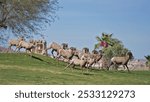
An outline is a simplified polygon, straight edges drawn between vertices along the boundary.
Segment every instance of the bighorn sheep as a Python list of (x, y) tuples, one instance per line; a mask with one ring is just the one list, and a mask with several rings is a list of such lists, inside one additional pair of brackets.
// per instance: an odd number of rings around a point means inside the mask
[(94, 57), (91, 55), (87, 58), (87, 66), (88, 68), (92, 66), (95, 62), (96, 61)]
[(129, 52), (125, 55), (127, 56), (121, 57), (115, 57), (111, 58), (111, 61), (109, 66), (108, 69), (109, 71), (110, 66), (114, 64), (115, 65), (123, 65), (124, 69), (126, 67), (129, 73), (129, 69), (127, 65), (129, 60), (133, 58), (133, 56), (131, 52)]
[(30, 39), (29, 42), (30, 43), (36, 46), (35, 48), (31, 49), (31, 52), (36, 53), (43, 55), (47, 55), (46, 46), (47, 46), (47, 42), (44, 40), (36, 40)]
[(89, 49), (85, 47), (85, 48), (82, 49), (82, 51), (76, 49), (76, 54), (79, 59), (81, 59), (82, 56), (86, 57), (87, 58), (88, 58), (90, 54)]
[(20, 41), (24, 41), (25, 39), (22, 37), (21, 37), (17, 39), (12, 39), (8, 42), (9, 44), (9, 49), (11, 49), (11, 46), (16, 46), (15, 52), (17, 49), (18, 44), (19, 46)]
[(50, 49), (52, 49), (51, 54), (52, 52), (52, 55), (55, 59), (54, 52), (54, 50), (57, 54), (58, 57), (59, 51), (60, 49), (65, 48), (65, 49), (69, 46), (67, 44), (63, 43), (62, 46), (56, 43), (57, 42), (52, 42), (48, 48), (47, 47), (46, 51)]
[(68, 48), (68, 44), (66, 43), (62, 43), (61, 45), (63, 49), (67, 49)]
[(87, 60), (83, 55), (81, 59), (79, 59), (75, 58), (71, 59), (69, 64), (65, 67), (65, 69), (72, 65), (73, 65), (74, 68), (76, 66), (74, 65), (80, 66), (82, 68), (82, 72), (83, 72), (83, 68), (84, 68), (87, 62)]
[(73, 59), (71, 58), (75, 55), (76, 51), (70, 48), (71, 49), (65, 49), (67, 50), (63, 49), (59, 49), (58, 54), (59, 52), (58, 58), (62, 57), (61, 56), (65, 58), (71, 60), (69, 59)]
[(20, 41), (17, 47), (18, 47), (18, 51), (20, 51), (21, 48), (25, 48), (26, 50), (27, 53), (27, 50), (31, 52), (31, 49), (36, 47), (31, 43), (29, 43), (25, 41)]
[[(37, 45), (37, 41), (33, 39), (31, 39), (30, 38), (29, 43), (32, 44), (36, 46)], [(32, 51), (30, 52), (37, 53), (36, 50), (36, 48), (34, 48), (30, 50)]]
[(84, 53), (89, 53), (89, 48), (85, 47), (82, 49), (83, 54)]
[(99, 52), (95, 50), (94, 51), (93, 49), (92, 54), (89, 55), (88, 62), (88, 67), (91, 67), (92, 65), (97, 63), (102, 57), (102, 53)]

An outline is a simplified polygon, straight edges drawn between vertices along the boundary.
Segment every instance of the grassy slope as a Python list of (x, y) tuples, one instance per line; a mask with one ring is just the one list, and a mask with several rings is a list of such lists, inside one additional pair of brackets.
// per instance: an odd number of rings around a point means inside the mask
[(93, 70), (87, 73), (85, 69), (83, 75), (82, 72), (79, 68), (73, 70), (73, 73), (70, 69), (64, 70), (64, 67), (68, 64), (61, 62), (59, 62), (53, 59), (46, 57), (38, 55), (34, 55), (34, 58), (29, 56), (26, 54), (22, 54), (0, 53), (0, 84), (22, 85), (23, 84), (27, 85), (28, 83), (29, 85), (36, 84), (44, 85), (63, 84), (72, 84), (70, 85), (79, 84), (88, 84), (93, 85), (97, 84), (99, 85), (114, 84), (112, 85), (121, 84), (135, 84), (133, 85), (142, 84), (149, 84), (150, 86), (150, 71), (135, 71), (130, 73), (123, 71), (117, 71), (119, 72), (113, 71), (103, 71)]

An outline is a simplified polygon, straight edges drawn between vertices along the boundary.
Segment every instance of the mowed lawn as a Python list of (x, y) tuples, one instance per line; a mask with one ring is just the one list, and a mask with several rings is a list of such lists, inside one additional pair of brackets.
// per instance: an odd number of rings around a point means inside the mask
[(126, 71), (109, 71), (93, 70), (89, 70), (88, 73), (85, 69), (82, 74), (82, 70), (80, 70), (80, 67), (76, 67), (73, 71), (69, 68), (65, 70), (64, 69), (67, 64), (56, 60), (49, 57), (33, 54), (32, 57), (27, 54), (23, 53), (0, 53), (0, 85), (142, 85), (146, 85), (146, 84), (150, 85), (150, 71), (133, 71), (129, 73)]

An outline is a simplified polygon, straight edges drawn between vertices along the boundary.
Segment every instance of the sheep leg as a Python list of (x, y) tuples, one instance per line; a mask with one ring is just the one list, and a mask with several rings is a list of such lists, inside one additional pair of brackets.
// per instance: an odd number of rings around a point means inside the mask
[(130, 72), (130, 71), (127, 65), (125, 65), (127, 68), (128, 72)]
[(98, 66), (99, 70), (103, 70), (103, 68), (102, 68), (100, 63), (98, 61)]
[(19, 46), (15, 48), (19, 48), (17, 49), (19, 50), (15, 49), (18, 51), (15, 52), (20, 52), (21, 47)]
[[(87, 74), (89, 72), (89, 68), (87, 68)], [(85, 68), (86, 68), (86, 67), (85, 66)]]
[(115, 71), (118, 71), (118, 66), (115, 62), (114, 67), (115, 67)]
[(10, 51), (11, 49), (11, 44), (9, 47)]
[(56, 58), (58, 61), (60, 59), (62, 55), (58, 54), (60, 55), (56, 55), (58, 56), (53, 58)]
[(71, 63), (67, 65), (64, 70), (66, 70), (69, 66), (73, 64), (74, 63)]
[(91, 62), (87, 68), (91, 68), (92, 70), (92, 65), (93, 65)]
[(31, 48), (26, 48), (26, 53), (31, 53)]
[(109, 70), (110, 66), (113, 65), (113, 62), (110, 62), (109, 67), (108, 65), (107, 70)]
[(29, 50), (26, 48), (25, 49), (25, 50), (27, 54)]
[(90, 68), (90, 64), (86, 64), (88, 65), (85, 65), (85, 67)]
[(56, 58), (56, 56), (54, 56), (54, 50), (57, 54), (58, 57), (58, 53), (57, 50), (53, 49), (52, 49), (51, 53), (52, 53), (53, 58)]
[(72, 68), (70, 67), (73, 73), (73, 69), (75, 66), (75, 64), (73, 64)]
[(53, 48), (51, 52), (53, 57), (55, 58), (54, 53), (55, 50)]
[(95, 67), (97, 63), (98, 62), (93, 62), (93, 65), (92, 63), (91, 67), (94, 66)]
[(87, 68), (87, 73), (89, 69), (91, 72), (92, 68), (93, 67), (89, 66), (85, 67), (87, 66), (82, 66), (86, 68)]
[[(44, 52), (47, 57), (48, 55), (48, 50), (46, 49), (45, 48)], [(34, 49), (35, 51), (35, 48)], [(33, 52), (33, 51), (32, 50), (32, 52)]]
[(7, 54), (9, 51), (10, 49), (11, 51), (11, 45), (10, 45), (7, 50)]
[(14, 51), (16, 52), (17, 50), (17, 45)]
[(11, 51), (11, 46), (13, 45), (10, 45), (9, 48)]
[(75, 68), (75, 65), (73, 64), (72, 68)]
[(123, 65), (125, 71), (125, 67), (127, 66)]
[(85, 67), (81, 67), (82, 69), (82, 75), (83, 73), (83, 68)]

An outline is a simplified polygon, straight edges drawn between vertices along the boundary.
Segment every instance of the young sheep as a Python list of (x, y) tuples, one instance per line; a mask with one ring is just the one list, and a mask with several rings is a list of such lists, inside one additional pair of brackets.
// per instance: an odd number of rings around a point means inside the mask
[(20, 42), (26, 40), (22, 37), (21, 37), (17, 39), (12, 39), (8, 42), (9, 44), (9, 48), (10, 50), (12, 46), (16, 46), (15, 52), (17, 50), (17, 46), (18, 46)]
[(129, 69), (127, 65), (129, 60), (133, 58), (133, 56), (131, 52), (129, 52), (125, 55), (127, 56), (121, 57), (114, 57), (112, 58), (109, 66), (108, 69), (109, 71), (110, 66), (114, 64), (115, 65), (123, 65), (124, 69), (126, 67), (129, 73)]
[(76, 66), (74, 65), (80, 66), (82, 68), (82, 72), (83, 72), (83, 68), (84, 68), (87, 62), (87, 60), (83, 55), (81, 59), (75, 58), (71, 59), (69, 64), (65, 67), (65, 69), (72, 65), (73, 65), (74, 68)]
[(25, 48), (27, 53), (27, 51), (30, 51), (31, 53), (31, 49), (36, 47), (31, 43), (29, 43), (25, 41), (21, 41), (17, 47), (18, 47), (18, 51), (20, 51), (21, 48)]

